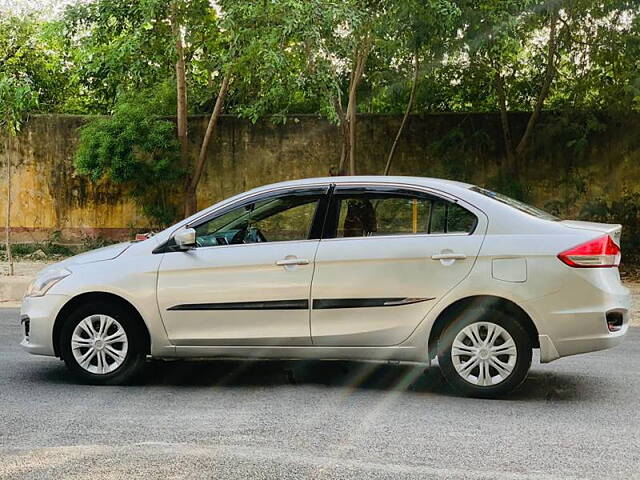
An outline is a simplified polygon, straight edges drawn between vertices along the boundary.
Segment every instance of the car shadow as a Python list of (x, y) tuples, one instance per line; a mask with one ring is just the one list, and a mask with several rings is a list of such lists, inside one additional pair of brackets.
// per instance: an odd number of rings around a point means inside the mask
[[(402, 392), (456, 397), (460, 396), (447, 383), (437, 366), (426, 367), (346, 361), (215, 360), (199, 361), (174, 360), (170, 361), (153, 360), (148, 362), (141, 377), (129, 387), (143, 386), (148, 387), (176, 386), (229, 388), (313, 385), (331, 388), (349, 388), (355, 390), (375, 390), (383, 392)], [(532, 370), (522, 385), (503, 399), (510, 401), (587, 401), (592, 397), (601, 397), (606, 385), (600, 385), (592, 379), (587, 383), (581, 376), (537, 370)], [(43, 381), (60, 384), (75, 384), (75, 379), (61, 363), (57, 367), (38, 369)]]
[[(233, 387), (290, 385), (316, 385), (335, 388), (347, 387), (354, 389), (388, 391), (399, 391), (450, 396), (460, 396), (446, 381), (437, 366), (426, 367), (349, 361), (285, 361), (263, 360), (245, 361), (219, 360), (215, 361), (155, 361), (149, 362), (140, 381), (143, 385), (175, 385)], [(532, 370), (520, 387), (505, 398), (509, 400), (533, 400), (556, 401), (580, 399), (588, 399), (594, 385), (574, 375), (546, 371)]]
[(152, 362), (147, 365), (142, 381), (146, 384), (190, 385), (238, 387), (249, 386), (304, 385), (316, 385), (330, 387), (347, 387), (363, 389), (390, 390), (427, 391), (430, 387), (439, 390), (449, 388), (437, 368), (430, 368), (351, 361), (290, 361), (268, 360), (242, 361), (221, 360), (197, 362), (189, 361)]

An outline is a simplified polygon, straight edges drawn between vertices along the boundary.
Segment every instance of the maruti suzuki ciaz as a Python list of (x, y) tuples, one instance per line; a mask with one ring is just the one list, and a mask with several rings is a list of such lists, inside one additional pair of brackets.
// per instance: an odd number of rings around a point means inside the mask
[(22, 302), (23, 347), (32, 354), (58, 356), (81, 381), (97, 384), (121, 384), (138, 376), (147, 358), (204, 358), (344, 359), (429, 364), (435, 357), (447, 381), (464, 395), (493, 398), (511, 391), (525, 379), (532, 360), (532, 349), (539, 349), (542, 364), (566, 356), (609, 348), (622, 341), (629, 325), (630, 297), (619, 276), (621, 226), (559, 219), (536, 208), (494, 192), (468, 184), (431, 178), (356, 176), (298, 180), (261, 187), (220, 202), (143, 241), (118, 244), (70, 258), (41, 271), (29, 287)]

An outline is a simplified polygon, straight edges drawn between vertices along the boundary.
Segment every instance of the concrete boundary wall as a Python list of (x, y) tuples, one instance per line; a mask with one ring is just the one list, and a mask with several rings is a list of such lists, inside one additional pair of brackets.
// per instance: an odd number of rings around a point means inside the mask
[[(138, 206), (118, 188), (106, 182), (95, 185), (74, 173), (73, 159), (80, 128), (90, 117), (53, 115), (39, 115), (31, 118), (19, 137), (11, 142), (13, 205), (11, 224), (16, 241), (44, 240), (57, 230), (65, 237), (78, 239), (84, 236), (128, 237), (132, 231), (146, 228), (150, 225)], [(338, 128), (317, 115), (289, 116), (284, 124), (276, 125), (266, 119), (255, 124), (230, 116), (221, 117), (217, 135), (210, 149), (207, 165), (198, 194), (200, 208), (252, 187), (284, 180), (327, 175), (339, 159), (340, 141)], [(574, 216), (584, 202), (597, 198), (615, 199), (625, 191), (636, 191), (640, 182), (640, 115), (604, 120), (602, 131), (589, 136), (584, 148), (576, 149), (569, 133), (555, 114), (544, 114), (536, 134), (534, 146), (522, 171), (522, 182), (531, 201), (541, 206), (552, 205)], [(508, 188), (509, 179), (499, 178), (503, 156), (499, 117), (494, 114), (435, 114), (411, 116), (398, 148), (392, 173), (443, 177)], [(380, 174), (401, 118), (397, 116), (361, 115), (358, 122), (358, 169), (361, 174)], [(190, 120), (190, 140), (194, 156), (206, 127), (207, 116), (192, 116)], [(0, 175), (0, 227), (5, 223), (6, 183), (4, 167)], [(512, 114), (511, 121), (516, 135), (524, 126), (529, 114)]]

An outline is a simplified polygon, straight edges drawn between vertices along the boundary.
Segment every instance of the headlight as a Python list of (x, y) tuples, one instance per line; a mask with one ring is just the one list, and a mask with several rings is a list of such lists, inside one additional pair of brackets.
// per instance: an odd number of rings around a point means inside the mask
[(27, 297), (39, 297), (45, 295), (48, 290), (61, 280), (71, 274), (69, 270), (62, 268), (56, 269), (47, 270), (35, 278), (28, 286), (25, 295)]

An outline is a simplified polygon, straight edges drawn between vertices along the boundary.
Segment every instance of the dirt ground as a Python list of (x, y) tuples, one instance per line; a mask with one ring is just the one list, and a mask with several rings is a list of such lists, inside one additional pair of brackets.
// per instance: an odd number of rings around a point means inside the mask
[[(14, 274), (18, 276), (33, 276), (39, 271), (44, 268), (48, 265), (54, 262), (42, 261), (21, 261), (23, 260), (14, 262)], [(8, 275), (8, 264), (5, 262), (0, 262), (0, 275)]]
[(631, 290), (632, 294), (632, 306), (631, 321), (631, 325), (636, 326), (640, 326), (640, 282), (627, 282), (629, 281), (623, 283)]

